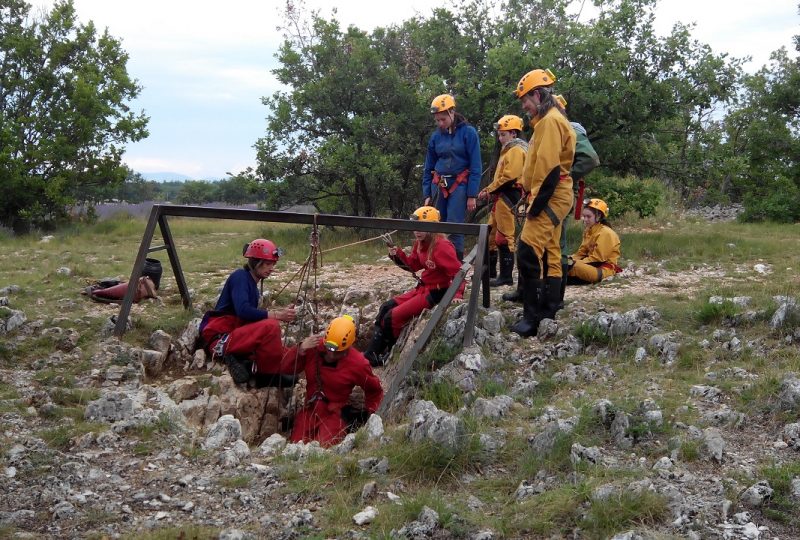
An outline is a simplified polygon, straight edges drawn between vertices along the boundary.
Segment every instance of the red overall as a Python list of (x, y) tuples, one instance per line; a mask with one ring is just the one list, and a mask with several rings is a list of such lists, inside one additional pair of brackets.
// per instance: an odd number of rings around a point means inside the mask
[(258, 321), (247, 323), (235, 315), (219, 315), (210, 317), (202, 333), (203, 342), (207, 344), (206, 351), (211, 353), (217, 342), (223, 334), (230, 334), (225, 347), (225, 354), (239, 355), (251, 358), (254, 362), (256, 372), (265, 374), (278, 373), (284, 350), (281, 339), (281, 329), (277, 319), (263, 319)]
[(390, 302), (396, 305), (387, 311), (380, 323), (385, 330), (391, 329), (393, 338), (397, 338), (406, 324), (425, 309), (429, 309), (439, 302), (460, 268), (461, 264), (456, 255), (454, 247), (450, 240), (442, 236), (437, 236), (433, 242), (433, 249), (430, 251), (430, 242), (415, 242), (409, 255), (399, 248), (395, 256), (395, 262), (413, 271), (423, 270), (420, 279), (421, 283), (413, 289), (393, 298)]
[(352, 347), (348, 349), (347, 354), (331, 365), (324, 361), (325, 348), (320, 344), (317, 348), (306, 351), (304, 355), (298, 355), (296, 346), (287, 350), (283, 358), (280, 372), (293, 374), (305, 370), (306, 384), (305, 406), (296, 414), (290, 440), (307, 442), (315, 440), (326, 446), (338, 444), (346, 435), (348, 426), (342, 418), (341, 409), (347, 405), (353, 388), (357, 385), (364, 390), (366, 411), (373, 414), (379, 406), (383, 397), (383, 391), (380, 380), (373, 372), (369, 363), (359, 351)]

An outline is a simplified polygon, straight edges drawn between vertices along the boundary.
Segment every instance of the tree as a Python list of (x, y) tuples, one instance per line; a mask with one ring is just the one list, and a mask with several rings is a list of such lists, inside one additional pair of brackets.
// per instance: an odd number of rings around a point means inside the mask
[(218, 200), (217, 192), (217, 188), (214, 183), (207, 181), (187, 180), (181, 184), (181, 188), (177, 196), (177, 202), (180, 204), (187, 204), (198, 205)]
[[(746, 209), (745, 218), (751, 220), (800, 221), (800, 56), (791, 59), (784, 47), (772, 53), (769, 66), (765, 66), (752, 76), (746, 77), (739, 107), (732, 110), (725, 120), (727, 154), (738, 166), (729, 177), (729, 194), (736, 199), (744, 199)], [(795, 36), (796, 53), (800, 53), (800, 36)]]
[(0, 177), (0, 222), (21, 232), (32, 226), (49, 226), (66, 215), (66, 207), (74, 202), (80, 192), (86, 193), (90, 188), (123, 183), (127, 170), (120, 164), (125, 143), (147, 137), (147, 116), (131, 111), (127, 103), (138, 95), (140, 88), (126, 71), (128, 57), (120, 43), (106, 32), (98, 34), (93, 23), (78, 24), (72, 0), (57, 2), (48, 14), (35, 18), (30, 15), (30, 6), (22, 0), (8, 0), (0, 4)]
[(268, 184), (271, 203), (312, 202), (321, 210), (371, 215), (387, 210), (395, 217), (405, 216), (420, 200), (420, 180), (426, 140), (434, 126), (427, 111), (432, 96), (445, 92), (454, 93), (459, 109), (480, 132), (485, 169), (496, 145), (492, 125), (502, 114), (523, 114), (511, 91), (522, 74), (537, 67), (554, 69), (558, 79), (555, 89), (569, 100), (568, 115), (584, 124), (607, 172), (618, 175), (657, 176), (685, 191), (705, 181), (707, 149), (720, 147), (720, 132), (713, 113), (735, 99), (742, 61), (714, 54), (709, 47), (691, 38), (691, 27), (676, 25), (668, 36), (658, 37), (653, 30), (655, 0), (599, 0), (600, 16), (584, 23), (567, 14), (572, 0), (506, 0), (498, 10), (490, 0), (466, 0), (452, 9), (436, 9), (430, 18), (417, 17), (368, 34), (352, 27), (343, 32), (335, 19), (325, 21), (313, 12), (307, 21), (293, 5), (289, 5), (285, 41), (278, 55), (281, 66), (274, 72), (288, 89), (263, 100), (269, 109), (268, 134), (258, 142), (258, 179)]

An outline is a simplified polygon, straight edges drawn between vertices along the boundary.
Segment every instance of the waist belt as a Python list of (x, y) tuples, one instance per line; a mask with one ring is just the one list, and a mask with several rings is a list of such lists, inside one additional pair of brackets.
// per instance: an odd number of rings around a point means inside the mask
[(469, 175), (469, 170), (467, 169), (456, 175), (441, 175), (435, 171), (433, 173), (432, 182), (439, 187), (443, 197), (446, 198), (461, 184), (466, 183)]

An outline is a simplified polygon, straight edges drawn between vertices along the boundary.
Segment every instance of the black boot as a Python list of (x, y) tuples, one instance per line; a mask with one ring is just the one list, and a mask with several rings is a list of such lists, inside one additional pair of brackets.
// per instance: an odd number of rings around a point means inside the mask
[(246, 383), (250, 380), (252, 373), (252, 361), (231, 354), (223, 355), (223, 361), (227, 366), (232, 379), (235, 384), (242, 384)]
[(499, 246), (499, 252), (500, 272), (498, 278), (490, 281), (490, 287), (495, 287), (505, 285), (510, 285), (514, 283), (512, 274), (514, 263), (514, 254), (510, 252), (508, 246)]
[(497, 278), (497, 273), (498, 251), (489, 251), (489, 259), (488, 263), (489, 267), (489, 278)]
[(510, 292), (504, 293), (502, 296), (502, 300), (507, 301), (523, 303), (523, 283), (521, 275), (518, 274), (517, 285), (516, 289)]
[(560, 309), (559, 305), (561, 301), (561, 288), (564, 280), (560, 277), (554, 278), (547, 278), (546, 283), (542, 292), (541, 304), (541, 308), (540, 312), (543, 318), (555, 319), (557, 311)]
[(526, 337), (536, 335), (540, 321), (544, 318), (541, 309), (540, 300), (541, 300), (543, 280), (538, 279), (525, 279), (523, 286), (523, 318), (516, 322), (510, 329), (521, 336)]
[(372, 367), (379, 367), (384, 365), (387, 357), (384, 353), (387, 348), (388, 342), (382, 329), (377, 324), (374, 328), (374, 332), (369, 345), (364, 353), (365, 358), (367, 359)]
[(463, 262), (464, 251), (463, 248), (460, 250), (456, 249), (456, 256), (459, 262)]
[(562, 275), (560, 289), (560, 295), (558, 307), (559, 310), (564, 308), (564, 302), (565, 292), (567, 285), (568, 278), (567, 273), (568, 275), (569, 265), (562, 265)]

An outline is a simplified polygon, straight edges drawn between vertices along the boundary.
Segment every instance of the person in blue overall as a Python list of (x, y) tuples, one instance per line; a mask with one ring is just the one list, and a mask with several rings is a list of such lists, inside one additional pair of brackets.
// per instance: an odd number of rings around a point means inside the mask
[[(440, 213), (442, 221), (464, 224), (466, 213), (475, 210), (482, 169), (479, 140), (477, 131), (460, 113), (456, 112), (456, 102), (451, 94), (443, 94), (436, 97), (432, 102), (430, 110), (433, 115), (437, 128), (431, 136), (428, 143), (423, 175), (423, 188), (424, 206), (435, 206)], [(455, 248), (458, 259), (463, 261), (464, 247), (464, 237), (460, 234), (454, 234), (449, 237)]]

